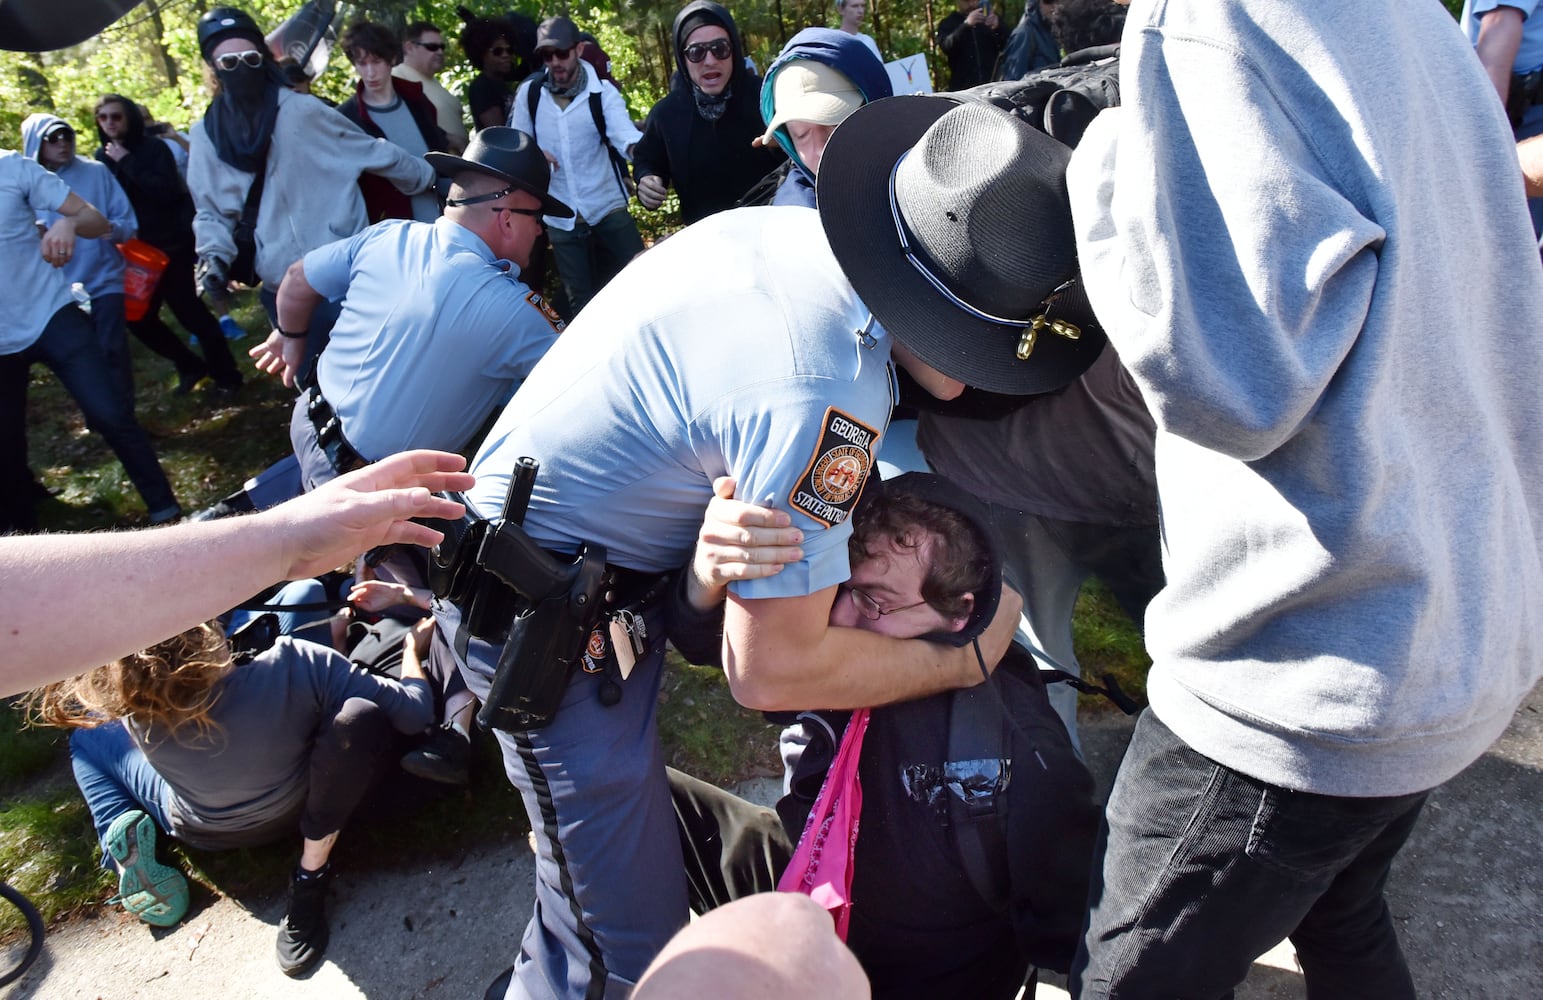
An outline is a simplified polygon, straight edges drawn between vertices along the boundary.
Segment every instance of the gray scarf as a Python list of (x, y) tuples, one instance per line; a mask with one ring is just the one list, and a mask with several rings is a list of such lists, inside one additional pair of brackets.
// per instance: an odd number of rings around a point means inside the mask
[(582, 57), (578, 64), (578, 71), (575, 75), (574, 81), (567, 89), (560, 89), (556, 86), (549, 69), (543, 73), (542, 86), (556, 98), (571, 100), (586, 90), (588, 83), (588, 76), (589, 70)]
[(693, 82), (691, 84), (697, 112), (703, 119), (709, 122), (715, 122), (722, 117), (725, 112), (727, 103), (732, 95), (732, 85), (728, 86), (718, 95), (708, 95)]

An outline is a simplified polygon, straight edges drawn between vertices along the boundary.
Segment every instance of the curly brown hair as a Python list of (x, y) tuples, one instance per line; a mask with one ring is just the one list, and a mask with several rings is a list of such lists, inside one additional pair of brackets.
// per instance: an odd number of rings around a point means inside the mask
[(191, 726), (199, 738), (207, 738), (221, 727), (209, 716), (218, 696), (214, 686), (233, 668), (234, 660), (226, 637), (216, 622), (208, 622), (140, 651), (70, 679), (42, 687), (28, 694), (25, 704), (32, 724), (74, 728), (93, 728), (130, 717), (140, 728), (158, 728), (177, 739), (178, 729)]
[(963, 599), (967, 593), (978, 600), (991, 585), (992, 563), (989, 545), (969, 518), (948, 507), (900, 490), (880, 490), (864, 498), (853, 518), (853, 533), (849, 540), (849, 560), (854, 566), (870, 557), (883, 539), (892, 540), (897, 547), (914, 549), (929, 546), (924, 556), (927, 571), (919, 592), (928, 605), (947, 618), (968, 617), (974, 604)]

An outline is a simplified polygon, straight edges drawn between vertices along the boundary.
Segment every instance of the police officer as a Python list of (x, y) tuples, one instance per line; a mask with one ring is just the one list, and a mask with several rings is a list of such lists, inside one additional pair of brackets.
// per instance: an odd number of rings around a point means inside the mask
[[(861, 494), (893, 402), (890, 329), (913, 330), (893, 343), (894, 358), (930, 392), (956, 395), (961, 373), (996, 391), (1039, 392), (1076, 376), (1103, 343), (1093, 330), (1014, 359), (1026, 332), (1075, 264), (1063, 184), (1065, 150), (998, 112), (974, 107), (939, 131), (936, 155), (911, 156), (891, 199), (890, 166), (951, 103), (920, 101), (905, 133), (885, 127), (838, 154), (844, 124), (825, 155), (845, 183), (837, 198), (851, 213), (775, 207), (723, 213), (696, 224), (638, 259), (617, 278), (618, 292), (595, 299), (505, 409), (472, 465), (479, 482), (467, 497), (474, 515), (498, 518), (518, 459), (529, 456), (542, 463), (522, 524), (532, 541), (563, 558), (587, 545), (604, 545), (610, 583), (603, 595), (612, 614), (591, 636), (546, 726), (498, 732), (509, 776), (525, 800), (537, 849), (537, 904), (515, 967), (487, 995), (521, 997), (621, 996), (687, 915), (686, 887), (654, 718), (663, 649), (659, 576), (686, 564), (716, 477), (734, 475), (741, 496), (788, 511), (803, 534), (802, 557), (774, 577), (738, 583), (725, 613), (726, 670), (736, 699), (754, 708), (882, 704), (979, 682), (976, 653), (829, 625), (835, 586), (847, 578), (848, 519)], [(488, 695), (500, 657), (530, 645), (529, 617), (503, 621), (508, 637), (478, 621), (479, 597), (437, 602), (435, 656), (454, 656), (474, 693)], [(1009, 270), (968, 276), (980, 259), (957, 256), (960, 228), (984, 223), (1000, 238), (990, 248)], [(987, 166), (950, 155), (955, 136), (993, 127), (1010, 152)], [(1010, 598), (981, 641), (986, 662), (995, 663), (1007, 647), (1018, 605)], [(1015, 224), (1027, 209), (1055, 259), (1037, 260)], [(950, 188), (1002, 199), (983, 214), (965, 202), (930, 211)], [(877, 245), (908, 249), (917, 265), (872, 252)], [(929, 175), (937, 170), (993, 175), (961, 179)], [(931, 334), (941, 322), (959, 332), (939, 340)], [(860, 273), (870, 290), (861, 300), (852, 285)]]
[(503, 405), (560, 333), (563, 324), (519, 278), (541, 229), (541, 215), (572, 215), (567, 207), (547, 194), (549, 167), (531, 137), (511, 128), (482, 129), (463, 157), (429, 154), (437, 172), (453, 180), (446, 211), (435, 223), (389, 220), (308, 253), (289, 267), (277, 292), (279, 329), (251, 353), (261, 367), (292, 383), (306, 352), (305, 338), (312, 312), (325, 300), (341, 301), (341, 313), (316, 367), (316, 380), (292, 409), (291, 438), (307, 489), (369, 462), (409, 448), (461, 451), (494, 408)]
[[(1459, 23), (1467, 35), (1509, 115), (1516, 138), (1521, 141), (1543, 132), (1543, 9), (1538, 0), (1465, 0)], [(1543, 198), (1531, 197), (1529, 203), (1535, 235), (1543, 234)]]

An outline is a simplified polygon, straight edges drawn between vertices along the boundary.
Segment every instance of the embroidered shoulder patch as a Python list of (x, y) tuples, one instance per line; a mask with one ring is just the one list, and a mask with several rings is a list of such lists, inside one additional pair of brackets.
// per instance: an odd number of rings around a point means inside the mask
[(791, 505), (829, 527), (842, 523), (849, 517), (859, 498), (873, 465), (874, 444), (879, 432), (831, 406), (825, 413), (818, 445), (790, 497)]
[(526, 296), (526, 300), (540, 312), (547, 320), (554, 330), (560, 333), (565, 329), (565, 323), (560, 316), (545, 299), (541, 294), (531, 290)]

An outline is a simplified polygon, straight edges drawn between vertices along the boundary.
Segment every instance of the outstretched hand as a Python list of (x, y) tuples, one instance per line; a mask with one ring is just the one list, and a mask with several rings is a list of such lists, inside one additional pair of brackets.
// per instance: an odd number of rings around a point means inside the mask
[(420, 450), (401, 453), (333, 480), (303, 496), (255, 516), (276, 522), (275, 537), (284, 548), (285, 578), (298, 579), (330, 570), (366, 549), (387, 544), (436, 545), (442, 538), (442, 533), (408, 519), (415, 518), (457, 519), (465, 513), (461, 504), (431, 494), (437, 491), (470, 489), (476, 478), (462, 471), (466, 462), (461, 456), (443, 452)]

